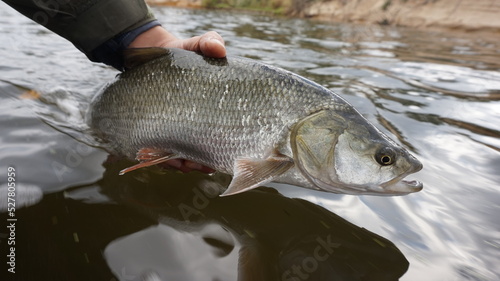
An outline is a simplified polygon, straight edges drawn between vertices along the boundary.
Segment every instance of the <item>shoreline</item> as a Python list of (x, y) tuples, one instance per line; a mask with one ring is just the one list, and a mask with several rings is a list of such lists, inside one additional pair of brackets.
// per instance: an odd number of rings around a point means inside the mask
[(415, 1), (405, 0), (362, 0), (356, 1), (334, 0), (318, 0), (314, 1), (300, 0), (269, 0), (265, 7), (246, 7), (238, 5), (238, 3), (222, 2), (218, 0), (147, 0), (148, 4), (155, 6), (167, 6), (183, 8), (220, 8), (230, 10), (240, 10), (257, 11), (267, 13), (276, 13), (296, 17), (322, 21), (385, 25), (418, 28), (426, 28), (456, 31), (498, 33), (500, 32), (500, 0), (419, 0)]
[(298, 15), (309, 18), (327, 19), (339, 22), (368, 23), (386, 25), (420, 28), (433, 27), (467, 31), (491, 31), (500, 32), (500, 2), (493, 0), (442, 0), (426, 1), (422, 0), (418, 1), (400, 0), (373, 0), (353, 1), (332, 0), (328, 1), (317, 1), (306, 7)]

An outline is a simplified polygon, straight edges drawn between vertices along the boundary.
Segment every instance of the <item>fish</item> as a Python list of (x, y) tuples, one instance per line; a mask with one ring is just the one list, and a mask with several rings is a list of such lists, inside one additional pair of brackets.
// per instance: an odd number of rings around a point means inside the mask
[(222, 196), (238, 194), (271, 182), (284, 183), (315, 190), (351, 195), (403, 195), (421, 190), (424, 186), (420, 181), (404, 179), (423, 168), (421, 162), (373, 125), (342, 97), (325, 87), (292, 72), (243, 57), (209, 58), (194, 52), (172, 48), (140, 48), (126, 50), (124, 54), (126, 70), (105, 86), (93, 98), (87, 116), (89, 127), (109, 152), (137, 160), (137, 164), (122, 170), (121, 174), (177, 158), (190, 160), (234, 177)]

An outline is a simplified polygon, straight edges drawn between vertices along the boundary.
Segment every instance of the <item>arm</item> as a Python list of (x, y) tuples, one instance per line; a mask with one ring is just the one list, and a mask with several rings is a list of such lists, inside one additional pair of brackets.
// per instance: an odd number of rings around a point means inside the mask
[(162, 27), (143, 0), (89, 0), (67, 1), (47, 0), (43, 1), (31, 0), (2, 0), (6, 3), (24, 15), (70, 41), (92, 61), (105, 63), (122, 71), (123, 63), (121, 52), (125, 49), (131, 47), (173, 47), (202, 52), (205, 56), (218, 57), (225, 57), (224, 41), (216, 32), (209, 32), (203, 35), (187, 39), (178, 39)]

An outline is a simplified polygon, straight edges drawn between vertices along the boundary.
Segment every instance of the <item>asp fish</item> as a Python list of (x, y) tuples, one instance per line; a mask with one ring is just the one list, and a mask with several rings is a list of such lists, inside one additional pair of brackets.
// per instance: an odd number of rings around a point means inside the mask
[(285, 70), (242, 57), (208, 58), (196, 53), (179, 49), (147, 48), (127, 50), (126, 63), (130, 68), (101, 90), (93, 100), (88, 115), (88, 123), (98, 137), (106, 142), (110, 151), (140, 161), (137, 165), (124, 169), (122, 173), (176, 158), (190, 160), (234, 176), (223, 196), (243, 192), (272, 181), (290, 184), (317, 190), (348, 194), (401, 195), (421, 190), (423, 185), (417, 181), (405, 181), (405, 177), (420, 170), (423, 165), (406, 150), (376, 128), (340, 96), (322, 86), (305, 78)]

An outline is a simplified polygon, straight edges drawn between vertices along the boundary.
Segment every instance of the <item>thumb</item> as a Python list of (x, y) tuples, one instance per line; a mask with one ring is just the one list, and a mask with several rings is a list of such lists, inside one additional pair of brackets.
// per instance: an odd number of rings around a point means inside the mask
[(221, 58), (226, 56), (226, 49), (224, 45), (224, 41), (218, 33), (212, 31), (204, 34), (204, 35), (182, 40), (182, 48), (188, 50), (192, 51), (199, 52), (208, 57)]

